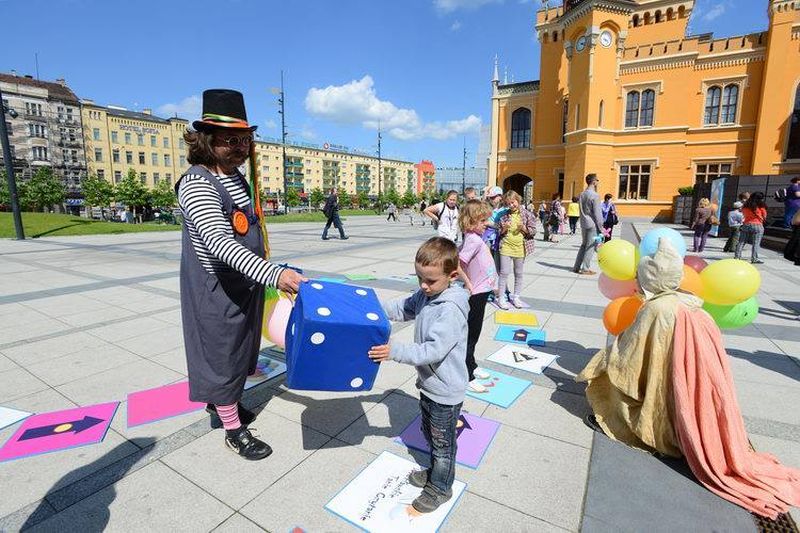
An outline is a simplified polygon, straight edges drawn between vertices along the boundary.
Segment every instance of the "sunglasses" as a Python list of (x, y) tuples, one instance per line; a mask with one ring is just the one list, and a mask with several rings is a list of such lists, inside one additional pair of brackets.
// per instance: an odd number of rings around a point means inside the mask
[(250, 145), (253, 141), (253, 136), (238, 137), (240, 136), (233, 136), (226, 138), (216, 140), (221, 144), (226, 145), (230, 147), (236, 147), (240, 145), (246, 147)]

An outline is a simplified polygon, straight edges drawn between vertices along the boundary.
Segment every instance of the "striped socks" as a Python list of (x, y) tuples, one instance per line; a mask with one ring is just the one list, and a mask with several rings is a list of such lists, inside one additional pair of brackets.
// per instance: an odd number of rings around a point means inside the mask
[(225, 430), (235, 430), (241, 427), (238, 411), (238, 404), (235, 403), (230, 405), (216, 405), (217, 413), (221, 420)]

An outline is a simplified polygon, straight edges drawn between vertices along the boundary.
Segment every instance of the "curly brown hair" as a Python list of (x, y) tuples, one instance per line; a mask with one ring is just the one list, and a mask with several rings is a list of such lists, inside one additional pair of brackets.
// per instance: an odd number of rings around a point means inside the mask
[(187, 130), (184, 134), (183, 137), (188, 147), (187, 161), (193, 165), (203, 165), (209, 168), (215, 168), (218, 164), (218, 159), (215, 154), (212, 147), (213, 135), (211, 132), (197, 131), (191, 131)]

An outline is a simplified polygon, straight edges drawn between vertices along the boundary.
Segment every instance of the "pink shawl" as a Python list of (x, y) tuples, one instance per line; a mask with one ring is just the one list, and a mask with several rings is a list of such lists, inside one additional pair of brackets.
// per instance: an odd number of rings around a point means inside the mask
[(774, 456), (764, 453), (757, 453), (751, 449), (739, 408), (734, 386), (720, 331), (709, 315), (701, 310), (691, 310), (681, 305), (676, 321), (672, 375), (675, 412), (674, 426), (681, 448), (694, 475), (703, 485), (716, 494), (754, 513), (775, 519), (779, 513), (786, 513), (790, 506), (800, 506), (800, 470), (781, 465)]

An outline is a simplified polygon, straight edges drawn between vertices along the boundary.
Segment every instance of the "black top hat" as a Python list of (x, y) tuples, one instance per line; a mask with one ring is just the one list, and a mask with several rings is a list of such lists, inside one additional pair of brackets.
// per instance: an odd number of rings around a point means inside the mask
[(193, 126), (197, 131), (213, 128), (248, 129), (255, 132), (257, 126), (248, 125), (243, 96), (240, 92), (228, 89), (210, 89), (203, 92), (203, 111), (201, 120), (193, 121)]

